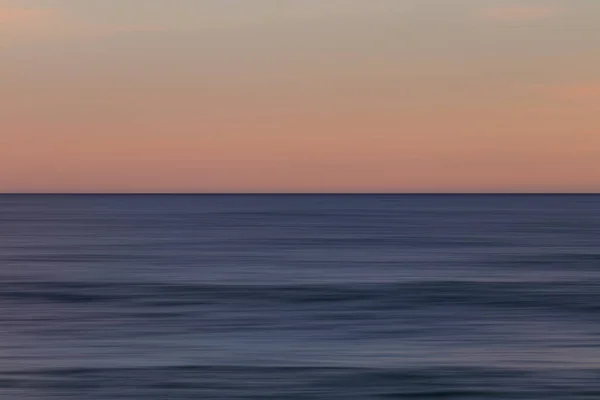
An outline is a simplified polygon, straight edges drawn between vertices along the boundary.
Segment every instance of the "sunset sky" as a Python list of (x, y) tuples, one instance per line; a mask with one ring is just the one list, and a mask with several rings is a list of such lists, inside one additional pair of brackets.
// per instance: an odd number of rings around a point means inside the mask
[(600, 0), (35, 0), (0, 0), (0, 192), (569, 192), (600, 192)]

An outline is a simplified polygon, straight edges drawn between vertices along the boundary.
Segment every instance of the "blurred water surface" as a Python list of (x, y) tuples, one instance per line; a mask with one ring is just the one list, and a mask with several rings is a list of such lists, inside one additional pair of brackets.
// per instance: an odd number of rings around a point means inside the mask
[(405, 399), (537, 399), (600, 399), (600, 195), (16, 195), (1, 195), (0, 200), (0, 398), (9, 400), (58, 399)]

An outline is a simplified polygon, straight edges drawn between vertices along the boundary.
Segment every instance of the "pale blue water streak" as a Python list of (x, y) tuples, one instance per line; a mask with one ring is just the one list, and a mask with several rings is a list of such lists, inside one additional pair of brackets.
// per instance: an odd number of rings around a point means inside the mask
[(203, 196), (153, 195), (81, 196), (0, 195), (0, 399), (326, 399), (600, 399), (600, 196), (587, 195), (225, 195)]

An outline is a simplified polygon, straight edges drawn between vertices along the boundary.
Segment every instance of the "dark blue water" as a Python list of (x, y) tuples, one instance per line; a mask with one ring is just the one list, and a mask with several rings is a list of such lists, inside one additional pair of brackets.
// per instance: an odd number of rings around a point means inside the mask
[(421, 195), (399, 196), (19, 196), (0, 196), (0, 399), (325, 399), (499, 399), (600, 399), (600, 196)]

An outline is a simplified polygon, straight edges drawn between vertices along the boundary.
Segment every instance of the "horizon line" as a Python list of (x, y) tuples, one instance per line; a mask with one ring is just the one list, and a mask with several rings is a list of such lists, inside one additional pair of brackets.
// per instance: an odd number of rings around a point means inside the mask
[(108, 195), (112, 196), (125, 195), (169, 195), (210, 196), (221, 196), (232, 195), (249, 196), (254, 195), (279, 196), (292, 195), (290, 196), (313, 195), (363, 195), (367, 196), (372, 195), (388, 195), (392, 196), (413, 195), (600, 195), (600, 192), (0, 192), (0, 196), (9, 195), (20, 195), (18, 196), (31, 195), (47, 196), (58, 195)]

